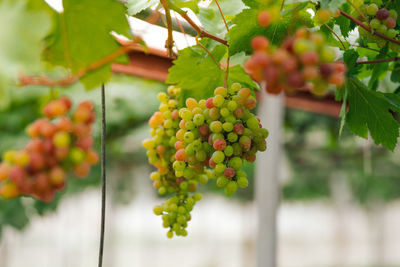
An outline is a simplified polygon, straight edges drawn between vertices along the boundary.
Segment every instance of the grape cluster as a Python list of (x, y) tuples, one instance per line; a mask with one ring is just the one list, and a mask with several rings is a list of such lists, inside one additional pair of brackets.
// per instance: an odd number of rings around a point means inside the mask
[(159, 107), (159, 111), (155, 112), (148, 122), (151, 128), (151, 139), (144, 139), (143, 146), (148, 150), (147, 155), (150, 163), (157, 168), (157, 171), (151, 173), (150, 177), (153, 182), (153, 187), (158, 190), (159, 195), (172, 194), (173, 196), (162, 204), (154, 208), (154, 214), (162, 216), (163, 222), (163, 226), (170, 229), (167, 233), (168, 238), (172, 238), (174, 233), (180, 236), (186, 236), (187, 232), (185, 228), (187, 227), (187, 223), (191, 218), (190, 212), (193, 208), (194, 204), (202, 198), (201, 194), (195, 193), (197, 186), (197, 181), (193, 171), (192, 179), (188, 181), (180, 174), (174, 171), (176, 152), (176, 144), (178, 140), (176, 134), (179, 129), (179, 97), (181, 93), (181, 89), (172, 86), (168, 88), (168, 94), (162, 92), (157, 96), (161, 103)]
[(81, 102), (71, 117), (67, 114), (70, 110), (72, 106), (72, 102), (66, 97), (62, 97), (58, 99), (50, 102), (44, 107), (43, 112), (46, 117), (37, 120), (27, 128), (27, 133), (32, 139), (24, 149), (18, 151), (14, 150), (6, 151), (3, 155), (3, 161), (0, 165), (0, 196), (7, 199), (14, 198), (22, 195), (33, 196), (42, 201), (49, 202), (53, 200), (56, 192), (62, 190), (66, 184), (66, 176), (71, 169), (77, 177), (84, 178), (90, 173), (91, 166), (97, 163), (99, 158), (97, 153), (92, 149), (93, 143), (93, 138), (91, 135), (91, 126), (95, 119), (95, 114), (92, 103), (88, 101)]
[[(359, 14), (358, 11), (354, 11), (356, 17), (360, 20), (364, 22), (366, 26), (370, 26), (373, 30), (377, 32), (385, 35), (390, 38), (397, 39), (399, 35), (399, 31), (396, 29), (397, 23), (398, 14), (395, 9), (389, 10), (385, 8), (384, 9), (382, 0), (373, 0), (368, 4), (364, 4), (363, 1), (355, 1), (355, 5), (359, 8), (359, 10), (363, 15)], [(375, 35), (361, 27), (358, 27), (360, 35), (364, 37), (369, 41), (377, 43), (379, 47), (384, 47), (387, 43), (387, 41)], [(395, 44), (393, 44), (393, 50), (396, 50), (398, 46)], [(364, 20), (367, 19), (367, 21)]]
[(233, 195), (239, 187), (244, 188), (248, 187), (248, 181), (245, 173), (241, 169), (244, 160), (251, 162), (255, 160), (257, 151), (264, 151), (266, 147), (267, 130), (262, 128), (259, 120), (250, 110), (256, 107), (256, 100), (251, 94), (251, 90), (247, 88), (241, 88), (240, 84), (233, 84), (229, 91), (222, 87), (215, 88), (214, 97), (198, 102), (192, 98), (186, 99), (186, 108), (181, 109), (179, 114), (181, 118), (180, 129), (177, 134), (179, 149), (176, 154), (175, 171), (183, 171), (185, 179), (190, 179), (191, 175), (185, 177), (185, 170), (202, 170), (204, 166), (209, 168), (205, 173), (208, 178), (215, 178), (218, 187), (224, 188), (225, 194), (229, 196)]
[(161, 102), (159, 109), (149, 120), (152, 138), (143, 141), (143, 146), (148, 150), (147, 155), (151, 164), (158, 169), (150, 175), (153, 185), (161, 195), (168, 193), (173, 195), (166, 202), (154, 208), (154, 214), (162, 216), (164, 228), (169, 228), (167, 235), (170, 239), (175, 234), (182, 237), (187, 235), (186, 227), (191, 218), (191, 212), (196, 202), (202, 199), (202, 194), (196, 193), (198, 184), (206, 184), (209, 179), (216, 179), (217, 186), (224, 189), (227, 196), (233, 195), (239, 187), (244, 188), (248, 186), (248, 181), (245, 173), (241, 169), (244, 160), (251, 162), (255, 161), (257, 151), (264, 151), (266, 147), (267, 130), (262, 128), (258, 118), (249, 111), (256, 107), (256, 100), (251, 94), (251, 90), (247, 88), (241, 88), (241, 84), (233, 84), (229, 91), (225, 88), (221, 87), (216, 88), (213, 97), (197, 101), (192, 98), (185, 99), (185, 107), (179, 107), (180, 89), (173, 87), (168, 88), (168, 94), (160, 93), (158, 97)]
[(254, 52), (250, 59), (245, 64), (246, 71), (250, 74), (255, 81), (259, 82), (266, 81), (266, 89), (269, 93), (278, 94), (283, 91), (290, 91), (306, 89), (311, 91), (317, 95), (322, 95), (326, 93), (329, 85), (342, 86), (344, 82), (346, 68), (344, 63), (334, 62), (335, 57), (335, 53), (333, 49), (325, 45), (325, 41), (322, 35), (318, 33), (312, 33), (305, 29), (299, 29), (293, 37), (288, 37), (279, 48), (275, 49), (270, 46), (268, 39), (262, 36), (258, 36), (253, 39), (251, 44)]

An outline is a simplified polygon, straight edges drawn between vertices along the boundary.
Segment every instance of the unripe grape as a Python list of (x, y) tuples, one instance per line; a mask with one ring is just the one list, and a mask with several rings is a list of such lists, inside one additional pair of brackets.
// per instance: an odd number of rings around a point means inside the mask
[(259, 25), (263, 27), (268, 27), (266, 26), (270, 25), (272, 18), (271, 19), (271, 14), (267, 11), (261, 11), (258, 15), (257, 20)]
[(74, 167), (74, 171), (73, 169), (75, 175), (80, 178), (83, 178), (89, 175), (91, 167), (90, 163), (83, 161)]
[[(53, 138), (53, 142), (56, 147), (68, 147), (70, 145), (71, 141), (70, 135), (66, 132), (59, 132), (55, 134)], [(89, 137), (91, 137), (90, 135)]]
[(16, 153), (15, 152), (14, 159), (14, 163), (19, 166), (21, 167), (25, 167), (29, 164), (30, 160), (29, 154), (25, 151), (20, 151)]
[(237, 191), (238, 187), (238, 186), (237, 182), (233, 181), (230, 181), (226, 186), (224, 191), (227, 196), (231, 196)]
[(388, 18), (386, 22), (386, 25), (388, 29), (392, 29), (395, 28), (396, 24), (396, 20), (392, 18)]
[(225, 177), (227, 177), (229, 179), (233, 178), (235, 175), (235, 170), (233, 168), (229, 167), (230, 168), (226, 168), (224, 172)]
[(231, 132), (233, 130), (234, 126), (231, 122), (224, 122), (222, 126), (224, 131), (227, 132)]
[(213, 144), (214, 149), (216, 150), (220, 150), (220, 151), (225, 149), (226, 145), (226, 141), (223, 139), (217, 139)]
[(213, 101), (213, 98), (212, 97), (207, 99), (205, 104), (208, 109), (210, 109), (216, 106), (214, 105)]
[(5, 199), (11, 199), (16, 197), (19, 195), (19, 191), (17, 186), (13, 183), (9, 182), (8, 183), (2, 184), (0, 186), (0, 196)]
[(229, 180), (229, 178), (228, 180), (225, 176), (221, 176), (217, 179), (216, 183), (217, 187), (222, 188), (223, 188), (228, 184)]
[(220, 133), (222, 130), (222, 123), (219, 121), (214, 121), (210, 124), (210, 128), (211, 132), (216, 133)]
[(319, 56), (317, 52), (313, 51), (308, 51), (301, 55), (300, 59), (303, 64), (307, 66), (311, 66), (316, 65), (319, 61)]
[(86, 157), (85, 153), (82, 149), (77, 147), (73, 147), (70, 151), (69, 153), (69, 157), (72, 162), (78, 164), (84, 161), (85, 157)]
[(247, 188), (249, 183), (247, 178), (243, 177), (239, 177), (241, 178), (238, 178), (237, 183), (240, 188)]
[(225, 154), (221, 151), (215, 151), (212, 156), (212, 159), (215, 163), (219, 164), (217, 163), (222, 163), (225, 158)]
[(198, 105), (197, 101), (193, 98), (188, 98), (185, 103), (187, 108), (191, 110), (198, 106)]
[(234, 126), (234, 130), (233, 128), (234, 133), (236, 133), (238, 135), (242, 135), (244, 133), (244, 129), (245, 129), (243, 125), (239, 123), (236, 123)]
[(251, 42), (251, 45), (254, 51), (262, 51), (268, 49), (269, 45), (269, 41), (263, 36), (257, 36), (253, 38)]
[(389, 16), (395, 20), (397, 20), (398, 16), (398, 14), (396, 10), (393, 9), (389, 11)]
[(318, 22), (322, 24), (325, 24), (329, 22), (332, 16), (332, 14), (330, 10), (326, 9), (321, 9), (317, 11), (316, 16)]
[(239, 157), (234, 157), (230, 159), (228, 163), (228, 166), (234, 169), (235, 170), (240, 170), (242, 166), (243, 162), (241, 158)]
[(376, 4), (372, 3), (373, 4), (368, 5), (367, 10), (367, 14), (370, 16), (375, 16), (377, 14), (378, 10), (378, 6)]

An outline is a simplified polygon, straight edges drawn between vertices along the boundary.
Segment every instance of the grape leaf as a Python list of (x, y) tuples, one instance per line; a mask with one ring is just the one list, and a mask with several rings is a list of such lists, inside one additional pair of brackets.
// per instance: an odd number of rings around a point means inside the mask
[[(206, 31), (211, 33), (220, 37), (224, 37), (227, 31), (225, 25), (215, 1), (214, 1), (206, 8), (200, 8), (200, 13), (199, 11), (198, 17), (202, 25)], [(220, 7), (228, 24), (229, 24), (231, 18), (233, 18), (236, 14), (240, 13), (244, 6), (241, 0), (219, 0)]]
[(326, 9), (328, 9), (332, 11), (332, 12), (336, 12), (342, 5), (346, 3), (347, 0), (320, 0), (321, 8)]
[[(381, 63), (375, 64), (372, 64), (372, 74), (368, 84), (368, 87), (376, 91), (378, 88), (379, 82), (379, 78), (383, 75), (387, 73), (388, 69), (389, 63), (385, 62)], [(386, 53), (381, 53), (374, 59), (383, 59), (387, 57), (385, 54)], [(387, 48), (386, 51), (384, 52), (387, 52)]]
[(126, 5), (128, 10), (128, 14), (132, 16), (135, 15), (143, 10), (152, 6), (160, 2), (157, 0), (127, 0)]
[(182, 8), (187, 8), (191, 9), (195, 14), (199, 13), (198, 0), (172, 0), (171, 2), (177, 6), (177, 7)]
[[(43, 11), (28, 9), (26, 1), (17, 1), (5, 0), (0, 2), (0, 22), (2, 26), (0, 33), (0, 75), (10, 78), (16, 78), (19, 71), (28, 72), (33, 72), (39, 70), (41, 66), (40, 56), (42, 49), (42, 41), (50, 31), (51, 27), (51, 22), (50, 17), (47, 13)], [(27, 34), (27, 25), (29, 25), (29, 34)]]
[(394, 68), (391, 74), (391, 81), (394, 82), (400, 82), (400, 63), (396, 63), (394, 66)]
[(358, 61), (359, 56), (358, 52), (353, 49), (348, 49), (350, 50), (346, 50), (343, 55), (344, 61), (344, 62), (346, 65), (347, 69), (347, 73), (355, 75), (355, 74), (359, 73), (362, 66), (356, 65), (357, 59)]
[[(340, 28), (341, 33), (346, 39), (349, 35), (350, 31), (351, 31), (355, 28), (355, 24), (350, 22), (352, 21), (343, 16), (340, 16), (334, 19), (336, 25), (337, 24)], [(346, 5), (343, 5), (342, 10), (349, 13), (350, 11), (351, 10), (349, 5), (348, 4), (344, 4)]]
[[(212, 59), (200, 46), (196, 45), (179, 51), (179, 57), (174, 61), (174, 65), (169, 70), (169, 74), (166, 82), (169, 84), (174, 84), (183, 90), (184, 98), (189, 96), (199, 100), (212, 96), (213, 92), (216, 87), (224, 85), (225, 71), (219, 68)], [(228, 79), (228, 85), (237, 82), (252, 89), (258, 88), (257, 86), (245, 72), (239, 64), (230, 68)], [(218, 63), (221, 61), (226, 53), (226, 47), (223, 45), (219, 45), (214, 47), (211, 52)]]
[(282, 15), (282, 17), (265, 28), (258, 25), (257, 21), (257, 17), (260, 10), (254, 9), (245, 9), (234, 18), (232, 22), (237, 25), (233, 26), (228, 34), (229, 38), (229, 54), (233, 55), (242, 51), (249, 53), (253, 52), (250, 46), (250, 42), (252, 38), (258, 35), (262, 35), (268, 38), (272, 44), (279, 45), (287, 36), (295, 31), (297, 27), (308, 26), (312, 26), (311, 15), (303, 9), (309, 4), (307, 3), (297, 4), (294, 8), (285, 11)]
[(367, 89), (363, 83), (354, 77), (349, 77), (346, 81), (346, 87), (349, 107), (346, 119), (347, 126), (351, 132), (364, 138), (368, 138), (368, 130), (377, 145), (381, 144), (390, 150), (394, 150), (399, 136), (399, 124), (393, 117), (389, 110), (391, 106), (391, 104), (387, 98), (382, 93), (370, 90)]
[[(57, 27), (55, 31), (48, 41), (48, 46), (45, 52), (45, 59), (55, 65), (59, 65), (71, 69), (72, 73), (77, 73), (82, 69), (87, 67), (94, 62), (99, 61), (118, 49), (119, 45), (111, 34), (112, 31), (126, 36), (130, 36), (129, 29), (129, 25), (126, 18), (124, 5), (114, 0), (101, 0), (97, 1), (95, 6), (91, 0), (72, 1), (74, 0), (63, 0), (64, 12), (57, 15)], [(91, 89), (103, 83), (108, 81), (111, 76), (111, 69), (108, 63), (97, 71), (90, 72), (82, 81), (87, 89)]]

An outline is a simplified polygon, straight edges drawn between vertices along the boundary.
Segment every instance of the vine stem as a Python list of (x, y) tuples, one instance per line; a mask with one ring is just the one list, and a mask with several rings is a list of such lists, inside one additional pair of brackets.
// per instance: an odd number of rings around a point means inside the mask
[(228, 46), (228, 42), (226, 40), (219, 37), (211, 34), (207, 32), (198, 26), (187, 14), (187, 12), (176, 6), (169, 1), (167, 0), (162, 0), (168, 2), (168, 7), (176, 12), (191, 25), (201, 38), (205, 37), (216, 41), (227, 46)]
[(166, 17), (167, 24), (168, 36), (165, 46), (168, 52), (168, 57), (170, 57), (170, 58), (174, 56), (173, 49), (173, 43), (174, 43), (173, 39), (172, 20), (170, 10), (168, 3), (169, 2), (165, 0), (161, 0), (161, 2), (164, 8)]
[(336, 34), (336, 32), (326, 24), (323, 25), (327, 28), (328, 28), (328, 30), (332, 32), (340, 42), (342, 45), (345, 51), (347, 49), (340, 37)]
[(364, 24), (359, 20), (358, 19), (353, 17), (347, 13), (339, 9), (340, 14), (349, 19), (369, 32), (379, 37), (395, 44), (400, 45), (400, 41), (398, 40), (393, 39), (375, 31), (370, 27)]
[(226, 28), (229, 33), (229, 28), (228, 26), (225, 18), (219, 3), (218, 0), (215, 0), (215, 1), (220, 13), (223, 20)]
[(282, 11), (284, 7), (285, 3), (285, 0), (282, 0), (281, 8), (280, 11)]
[(199, 45), (202, 49), (206, 51), (215, 63), (219, 69), (221, 69), (221, 65), (220, 64), (215, 58), (211, 52), (211, 51), (208, 50), (198, 39), (198, 37), (196, 37), (196, 41), (197, 45)]
[(87, 67), (78, 72), (76, 75), (72, 75), (67, 77), (56, 80), (46, 76), (42, 76), (38, 77), (28, 75), (21, 73), (19, 75), (19, 82), (18, 86), (36, 85), (51, 86), (66, 86), (74, 83), (78, 81), (81, 77), (85, 76), (89, 72), (95, 70), (105, 65), (105, 64), (113, 62), (116, 58), (140, 46), (134, 40), (130, 45), (122, 46), (117, 50), (105, 57), (93, 63)]
[(105, 98), (105, 87), (104, 82), (101, 87), (101, 168), (102, 188), (101, 211), (101, 220), (100, 235), (99, 254), (98, 267), (102, 267), (103, 263), (104, 244), (105, 234), (105, 229), (106, 207), (106, 118), (105, 111), (106, 113)]
[(380, 59), (368, 61), (362, 61), (356, 62), (356, 65), (369, 64), (380, 63), (389, 62), (393, 62), (400, 61), (400, 57), (394, 57), (396, 58)]
[(228, 89), (228, 85), (229, 69), (230, 61), (230, 57), (228, 56), (227, 60), (227, 64), (225, 74), (224, 87)]

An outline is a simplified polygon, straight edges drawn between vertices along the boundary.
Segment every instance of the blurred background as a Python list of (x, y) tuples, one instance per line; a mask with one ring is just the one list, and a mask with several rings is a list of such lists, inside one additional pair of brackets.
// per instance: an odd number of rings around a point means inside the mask
[[(278, 139), (273, 133), (266, 143), (281, 152), (274, 154), (276, 164), (272, 173), (260, 168), (268, 158), (263, 156), (254, 164), (244, 166), (250, 177), (250, 187), (237, 193), (235, 197), (227, 198), (212, 182), (202, 188), (204, 197), (193, 210), (188, 237), (169, 240), (159, 218), (151, 210), (162, 201), (153, 189), (148, 174), (153, 170), (147, 162), (141, 140), (149, 135), (148, 119), (158, 107), (157, 93), (167, 89), (162, 82), (132, 75), (115, 74), (106, 86), (107, 112), (107, 157), (108, 191), (105, 260), (104, 266), (179, 267), (255, 267), (260, 254), (256, 248), (267, 241), (277, 250), (277, 265), (281, 267), (334, 267), (400, 266), (400, 174), (400, 158), (398, 149), (393, 153), (384, 148), (376, 147), (372, 142), (355, 137), (345, 130), (339, 139), (340, 120), (336, 117), (289, 108), (283, 109), (282, 121), (277, 115)], [(81, 267), (96, 266), (100, 225), (100, 170), (97, 166), (88, 178), (82, 180), (70, 179), (66, 190), (59, 194), (54, 202), (46, 204), (27, 198), (8, 201), (0, 200), (0, 267)], [(82, 100), (92, 100), (96, 105), (96, 111), (100, 110), (100, 90), (85, 91), (82, 85), (77, 84), (64, 89), (50, 89), (41, 87), (11, 88), (9, 106), (0, 111), (0, 152), (12, 148), (20, 148), (29, 140), (24, 132), (26, 126), (40, 116), (41, 109), (53, 94), (67, 95), (76, 103)], [(163, 50), (166, 33), (164, 28), (148, 24), (136, 18), (130, 18), (133, 33), (142, 37), (150, 47)], [(193, 38), (174, 32), (174, 38), (179, 49), (195, 42)], [(267, 122), (277, 114), (260, 109), (259, 113)], [(99, 122), (95, 130), (96, 148), (100, 151)], [(276, 240), (269, 231), (275, 231), (273, 214), (276, 207)], [(49, 1), (55, 8), (60, 9), (60, 1)], [(269, 205), (275, 198), (279, 198), (279, 205)], [(275, 180), (276, 188), (268, 188)], [(255, 184), (267, 186), (256, 189)], [(278, 106), (281, 100), (273, 99)], [(271, 190), (279, 194), (269, 195)]]

